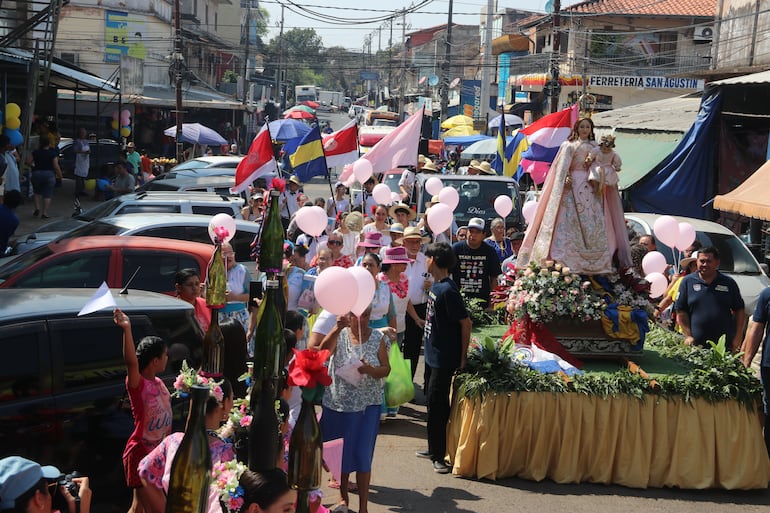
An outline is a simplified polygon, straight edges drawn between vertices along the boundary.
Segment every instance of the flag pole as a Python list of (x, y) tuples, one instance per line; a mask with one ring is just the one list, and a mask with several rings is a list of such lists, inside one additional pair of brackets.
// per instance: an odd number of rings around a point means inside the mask
[[(336, 204), (334, 187), (332, 187), (331, 180), (331, 174), (328, 167), (325, 152), (323, 145), (323, 135), (319, 130), (319, 134), (321, 138), (321, 144), (324, 162), (324, 166), (326, 170), (326, 175), (330, 190), (331, 194), (331, 200), (334, 206), (335, 220), (339, 214)], [(326, 208), (327, 212), (328, 212), (328, 207)]]

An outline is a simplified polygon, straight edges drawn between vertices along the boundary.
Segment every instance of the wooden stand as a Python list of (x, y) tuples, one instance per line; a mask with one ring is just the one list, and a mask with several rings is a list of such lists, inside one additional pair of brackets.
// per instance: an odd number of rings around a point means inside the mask
[(632, 350), (633, 344), (627, 340), (613, 339), (606, 334), (599, 320), (584, 321), (568, 318), (551, 320), (544, 325), (561, 344), (572, 354), (580, 358), (615, 358), (641, 355), (644, 349)]

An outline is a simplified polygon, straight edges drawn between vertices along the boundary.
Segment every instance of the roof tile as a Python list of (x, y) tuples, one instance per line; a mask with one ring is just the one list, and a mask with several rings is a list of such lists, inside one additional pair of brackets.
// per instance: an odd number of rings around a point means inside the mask
[(691, 16), (714, 17), (716, 13), (716, 2), (712, 0), (589, 0), (564, 8), (561, 12), (585, 14), (615, 14), (645, 16)]

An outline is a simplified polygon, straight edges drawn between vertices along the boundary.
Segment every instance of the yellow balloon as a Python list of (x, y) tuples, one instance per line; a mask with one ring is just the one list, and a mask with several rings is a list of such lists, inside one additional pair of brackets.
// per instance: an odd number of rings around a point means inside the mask
[(129, 136), (131, 132), (130, 128), (126, 127), (124, 127), (120, 129), (120, 135), (124, 137), (128, 137)]
[(14, 129), (19, 129), (21, 122), (20, 124), (20, 119), (17, 117), (13, 117), (11, 118), (7, 118), (6, 121), (6, 125), (9, 129), (16, 130)]
[(5, 110), (6, 115), (6, 119), (14, 117), (19, 117), (21, 113), (21, 108), (15, 103), (7, 103)]
[(117, 120), (112, 120), (111, 124), (111, 128), (116, 130), (117, 129), (119, 128), (119, 121)]

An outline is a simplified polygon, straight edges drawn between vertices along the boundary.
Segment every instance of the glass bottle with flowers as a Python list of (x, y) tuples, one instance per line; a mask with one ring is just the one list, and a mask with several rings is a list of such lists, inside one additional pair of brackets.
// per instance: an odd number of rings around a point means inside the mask
[(328, 350), (316, 351), (312, 350), (294, 351), (295, 356), (289, 367), (288, 383), (292, 386), (300, 386), (302, 391), (302, 406), (290, 439), (288, 463), (288, 484), (298, 490), (297, 512), (309, 511), (309, 493), (321, 486), (322, 464), (322, 447), (323, 439), (314, 406), (321, 403), (325, 387), (330, 385), (332, 381), (324, 364), (330, 355)]

